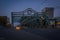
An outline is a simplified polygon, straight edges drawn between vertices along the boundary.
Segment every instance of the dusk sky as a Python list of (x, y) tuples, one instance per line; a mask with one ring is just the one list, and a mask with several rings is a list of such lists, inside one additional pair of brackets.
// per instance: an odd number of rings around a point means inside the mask
[(59, 17), (60, 15), (60, 0), (0, 0), (0, 16), (8, 16), (11, 20), (11, 12), (17, 12), (22, 11), (28, 8), (31, 8), (39, 12), (41, 12), (42, 9), (46, 7), (54, 7), (55, 8), (54, 11), (54, 17)]

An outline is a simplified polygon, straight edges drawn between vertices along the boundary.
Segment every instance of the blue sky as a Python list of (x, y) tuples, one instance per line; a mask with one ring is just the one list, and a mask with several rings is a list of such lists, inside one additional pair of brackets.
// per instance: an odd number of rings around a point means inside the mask
[(25, 10), (27, 8), (31, 8), (39, 12), (41, 12), (42, 9), (46, 7), (54, 7), (55, 8), (54, 12), (54, 16), (57, 17), (59, 17), (60, 15), (60, 0), (0, 0), (0, 16), (5, 16), (3, 15), (8, 16), (11, 20), (11, 12), (17, 12)]

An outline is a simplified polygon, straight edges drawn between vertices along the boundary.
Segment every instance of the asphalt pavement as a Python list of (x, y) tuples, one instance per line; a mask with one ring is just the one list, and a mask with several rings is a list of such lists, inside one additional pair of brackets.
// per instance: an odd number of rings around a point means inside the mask
[(42, 37), (47, 38), (49, 40), (60, 40), (60, 29), (25, 29), (26, 32), (28, 32), (32, 33), (36, 35), (38, 35)]
[(32, 34), (34, 33), (27, 32), (23, 30), (20, 30), (10, 29), (0, 26), (0, 40), (49, 40), (45, 38), (38, 35)]
[(45, 29), (26, 29), (18, 30), (11, 28), (13, 29), (7, 28), (0, 26), (0, 40), (60, 40), (60, 29), (47, 29), (49, 30)]

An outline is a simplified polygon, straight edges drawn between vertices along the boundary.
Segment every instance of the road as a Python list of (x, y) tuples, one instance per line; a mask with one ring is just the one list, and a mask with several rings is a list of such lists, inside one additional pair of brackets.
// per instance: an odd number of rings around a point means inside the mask
[(5, 28), (0, 26), (0, 40), (47, 40), (47, 39), (34, 34), (29, 32), (27, 32), (23, 30), (18, 30)]
[(32, 33), (36, 35), (38, 35), (42, 37), (47, 38), (49, 40), (60, 40), (60, 29), (25, 29), (26, 32), (28, 32)]
[(20, 30), (10, 29), (2, 27), (0, 27), (0, 39), (13, 40), (60, 40), (60, 30), (52, 29), (54, 30), (50, 29), (52, 30), (47, 29), (49, 30), (45, 29), (26, 29)]

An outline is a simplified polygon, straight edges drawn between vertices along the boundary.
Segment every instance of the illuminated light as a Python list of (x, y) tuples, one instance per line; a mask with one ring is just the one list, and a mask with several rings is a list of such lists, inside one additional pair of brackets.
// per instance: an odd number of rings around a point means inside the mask
[(57, 24), (60, 24), (60, 22), (57, 22)]
[(20, 30), (22, 28), (17, 26), (16, 29), (16, 30)]

